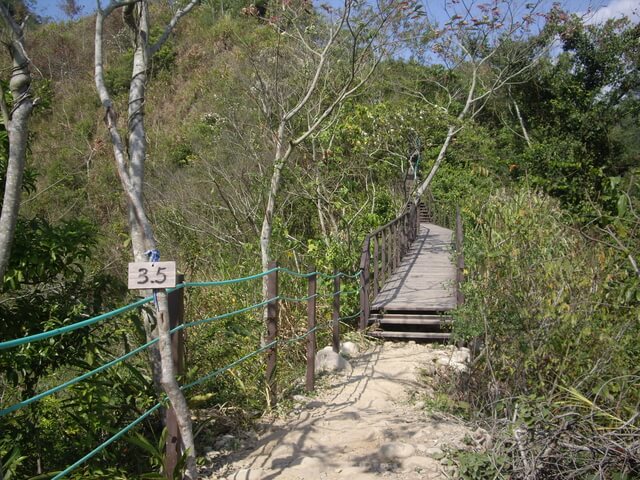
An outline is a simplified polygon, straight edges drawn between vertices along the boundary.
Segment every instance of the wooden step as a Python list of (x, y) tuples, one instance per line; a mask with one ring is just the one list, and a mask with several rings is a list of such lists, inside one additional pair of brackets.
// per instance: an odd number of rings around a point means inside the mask
[(450, 324), (452, 320), (451, 316), (434, 314), (372, 314), (369, 319), (369, 323), (407, 325), (435, 325)]
[(441, 332), (409, 332), (401, 331), (403, 332), (395, 331), (374, 331), (366, 333), (369, 336), (379, 338), (414, 339), (422, 339), (445, 340), (449, 339), (451, 337), (451, 333)]

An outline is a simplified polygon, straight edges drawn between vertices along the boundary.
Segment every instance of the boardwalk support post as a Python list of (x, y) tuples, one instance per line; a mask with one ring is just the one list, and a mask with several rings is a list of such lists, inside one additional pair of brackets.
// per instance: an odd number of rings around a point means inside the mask
[[(308, 327), (309, 334), (307, 340), (307, 359), (306, 382), (306, 391), (310, 392), (314, 390), (315, 369), (315, 358), (317, 347), (315, 327), (316, 327), (316, 303), (317, 281), (317, 277), (316, 273), (312, 273), (308, 278), (308, 298), (307, 305)], [(314, 268), (311, 272), (315, 272)]]
[[(167, 435), (165, 447), (165, 461), (164, 468), (165, 476), (170, 479), (174, 478), (174, 471), (182, 454), (182, 442), (180, 434), (176, 415), (173, 407), (171, 406), (166, 410), (165, 417), (165, 423), (167, 430)], [(173, 291), (168, 294), (168, 304), (170, 328), (171, 330), (184, 323), (184, 287)], [(177, 376), (184, 375), (184, 330), (171, 334), (171, 345), (174, 370)], [(184, 274), (178, 274), (176, 278), (176, 283), (180, 284), (184, 282)]]
[(335, 353), (339, 353), (340, 347), (340, 327), (339, 323), (340, 319), (340, 295), (341, 281), (336, 269), (334, 272), (333, 291), (332, 325), (332, 348)]
[[(267, 312), (267, 334), (266, 343), (268, 344), (277, 340), (278, 332), (278, 274), (276, 262), (270, 262), (268, 266), (268, 270), (276, 270), (268, 274), (267, 279), (267, 295), (268, 299), (273, 299), (267, 305), (266, 314)], [(266, 373), (267, 397), (269, 407), (275, 406), (277, 402), (277, 380), (276, 376), (277, 354), (277, 344), (275, 344), (268, 350), (267, 357)]]

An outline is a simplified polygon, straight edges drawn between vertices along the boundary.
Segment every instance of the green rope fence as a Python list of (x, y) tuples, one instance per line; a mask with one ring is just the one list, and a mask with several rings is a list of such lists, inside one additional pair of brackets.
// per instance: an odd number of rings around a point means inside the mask
[[(16, 339), (0, 342), (0, 351), (40, 341), (75, 331), (117, 316), (143, 306), (153, 301), (154, 297), (150, 296), (113, 310), (63, 327)], [(130, 358), (157, 343), (159, 339), (155, 338), (131, 351), (100, 366), (32, 397), (0, 410), (0, 417), (4, 416), (70, 387)], [(308, 278), (315, 275), (327, 279), (341, 277), (355, 279), (359, 277), (360, 271), (353, 274), (339, 272), (330, 275), (319, 272), (301, 273), (280, 266), (272, 269), (249, 276), (226, 280), (202, 282), (184, 282), (166, 291), (170, 292), (189, 287), (210, 287), (236, 284), (260, 278), (275, 272), (283, 272), (299, 278)], [(263, 307), (274, 301), (304, 302), (317, 297), (332, 297), (342, 294), (346, 295), (358, 293), (360, 290), (342, 290), (326, 294), (315, 294), (302, 297), (277, 296), (261, 302), (226, 313), (182, 324), (172, 329), (170, 334), (192, 327), (220, 320)], [(288, 339), (275, 340), (208, 374), (180, 388), (185, 391), (222, 374), (250, 359), (278, 345), (289, 345), (304, 339), (321, 328), (331, 325), (331, 321), (309, 329), (304, 333)], [(63, 478), (84, 463), (92, 458), (161, 408), (167, 401), (165, 397), (129, 424), (78, 460), (54, 476), (52, 480)], [(348, 320), (359, 316), (361, 311), (351, 316), (340, 317), (340, 321)]]

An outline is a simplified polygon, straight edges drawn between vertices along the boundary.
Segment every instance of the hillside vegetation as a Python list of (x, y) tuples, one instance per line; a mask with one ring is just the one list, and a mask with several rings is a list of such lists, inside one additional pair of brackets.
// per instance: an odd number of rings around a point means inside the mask
[[(389, 2), (389, 19), (375, 24), (384, 12), (353, 9), (353, 24), (341, 24), (324, 61), (311, 51), (330, 39), (340, 9), (299, 1), (252, 5), (205, 2), (183, 17), (145, 69), (143, 201), (163, 259), (175, 260), (189, 282), (233, 278), (262, 271), (266, 256), (296, 271), (356, 272), (362, 240), (368, 232), (394, 218), (429, 176), (428, 194), (450, 209), (461, 206), (465, 225), (466, 303), (456, 314), (453, 336), (478, 347), (469, 375), (441, 386), (448, 408), (492, 430), (494, 448), (488, 452), (450, 453), (462, 478), (640, 478), (640, 258), (640, 26), (625, 18), (592, 26), (558, 9), (541, 13), (520, 5), (520, 20), (503, 26), (505, 2), (473, 5), (471, 13), (436, 24), (418, 4)], [(137, 248), (131, 210), (115, 165), (109, 120), (126, 133), (135, 117), (127, 114), (135, 46), (126, 19), (117, 12), (106, 18), (104, 34), (105, 82), (114, 103), (111, 111), (104, 110), (94, 84), (94, 17), (55, 23), (26, 23), (25, 48), (31, 60), (33, 109), (18, 221), (0, 296), (0, 342), (54, 329), (120, 306), (137, 298), (126, 286), (126, 268)], [(148, 356), (141, 354), (69, 388), (0, 418), (0, 453), (4, 478), (30, 478), (61, 470), (155, 404), (159, 394)], [(3, 409), (105, 363), (147, 341), (154, 314), (136, 311), (49, 341), (0, 350), (0, 396)], [(188, 392), (187, 403), (197, 413), (196, 444), (256, 417), (268, 408), (263, 359), (258, 355), (241, 366)], [(264, 328), (259, 310), (191, 329), (187, 338), (185, 384), (231, 362), (262, 344)], [(78, 468), (70, 478), (155, 478), (162, 468), (161, 419), (158, 414)], [(260, 284), (255, 282), (187, 292), (186, 318), (196, 321), (264, 300)], [(283, 351), (277, 373), (290, 392), (298, 389), (304, 347), (294, 346)], [(157, 41), (177, 8), (150, 1), (150, 41)], [(304, 305), (289, 305), (280, 311), (283, 336), (306, 329)], [(10, 93), (11, 57), (0, 57), (3, 93), (8, 110), (19, 103)], [(6, 119), (0, 135), (0, 169), (3, 194), (10, 156)], [(285, 294), (300, 297), (306, 293), (304, 282), (283, 278)], [(301, 109), (290, 115), (318, 71), (319, 84)], [(344, 316), (358, 312), (357, 295), (342, 304)], [(21, 2), (3, 2), (17, 19)], [(319, 299), (319, 312), (328, 316), (330, 299)], [(278, 147), (294, 146), (288, 158), (278, 157)], [(278, 190), (273, 190), (274, 172), (281, 168)], [(267, 222), (271, 245), (263, 246)], [(127, 153), (136, 148), (125, 138)]]

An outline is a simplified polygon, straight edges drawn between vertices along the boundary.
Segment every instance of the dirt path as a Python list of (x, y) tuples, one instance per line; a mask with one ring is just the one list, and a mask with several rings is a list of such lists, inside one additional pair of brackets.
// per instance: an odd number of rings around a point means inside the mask
[(222, 459), (225, 466), (209, 479), (222, 478), (230, 480), (305, 479), (346, 479), (355, 480), (381, 478), (410, 480), (446, 478), (439, 461), (442, 445), (460, 445), (464, 436), (472, 433), (459, 423), (426, 414), (420, 404), (412, 404), (410, 394), (421, 387), (416, 380), (420, 368), (457, 361), (466, 354), (451, 348), (441, 348), (409, 343), (386, 343), (372, 346), (349, 361), (354, 369), (347, 375), (329, 377), (330, 385), (315, 398), (295, 397), (299, 403), (287, 419), (274, 422), (257, 438), (243, 440), (239, 450)]

